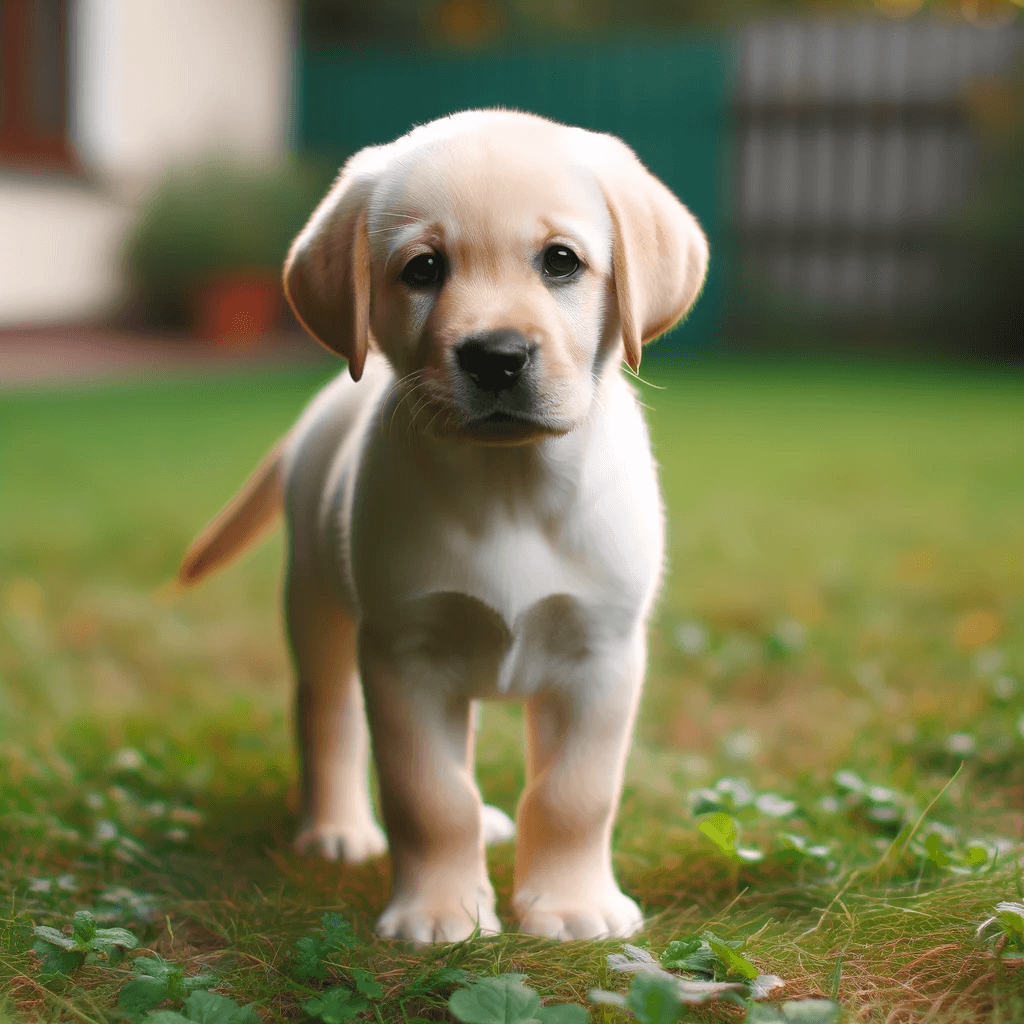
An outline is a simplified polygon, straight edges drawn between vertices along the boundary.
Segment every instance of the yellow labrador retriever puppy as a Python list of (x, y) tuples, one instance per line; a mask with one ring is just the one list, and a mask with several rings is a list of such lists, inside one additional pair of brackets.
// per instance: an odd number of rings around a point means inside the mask
[[(708, 245), (693, 217), (620, 140), (518, 112), (481, 109), (446, 117), (353, 156), (292, 247), (283, 273), (288, 298), (309, 333), (348, 360), (349, 375), (327, 386), (242, 492), (193, 545), (181, 569), (182, 582), (194, 583), (233, 556), (285, 510), (289, 529), (286, 616), (298, 683), (297, 714), (306, 809), (297, 845), (353, 863), (391, 849), (394, 881), (390, 902), (376, 926), (381, 935), (425, 942), (461, 940), (478, 924), (486, 933), (500, 930), (485, 862), (485, 840), (511, 836), (511, 821), (482, 804), (473, 769), (474, 700), (509, 698), (526, 702), (528, 785), (519, 805), (513, 908), (522, 931), (562, 939), (632, 935), (643, 916), (614, 880), (609, 842), (646, 661), (646, 627), (663, 567), (663, 514), (647, 431), (635, 396), (619, 371), (622, 358), (636, 369), (643, 344), (672, 327), (694, 303), (704, 279)], [(374, 821), (368, 789), (368, 741), (371, 734), (387, 841)]]

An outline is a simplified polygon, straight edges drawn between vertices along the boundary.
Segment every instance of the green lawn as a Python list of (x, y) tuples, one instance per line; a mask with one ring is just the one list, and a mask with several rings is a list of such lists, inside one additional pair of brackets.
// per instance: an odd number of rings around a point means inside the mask
[[(615, 840), (621, 884), (642, 903), (651, 925), (639, 939), (657, 956), (671, 939), (709, 929), (728, 941), (748, 938), (742, 955), (785, 980), (783, 999), (835, 995), (851, 1019), (878, 1021), (1024, 1020), (1024, 968), (993, 924), (977, 933), (999, 901), (1024, 901), (1019, 863), (1024, 832), (1024, 377), (963, 369), (661, 365), (644, 368), (655, 387), (644, 388), (670, 516), (670, 571), (651, 633), (651, 668)], [(95, 963), (43, 986), (31, 927), (66, 924), (76, 909), (90, 908), (191, 973), (212, 968), (238, 1003), (256, 1002), (263, 1020), (307, 1019), (300, 1007), (320, 984), (352, 983), (345, 965), (371, 970), (385, 993), (362, 1017), (383, 1022), (445, 1019), (445, 996), (415, 996), (409, 983), (436, 961), (481, 975), (520, 972), (541, 995), (585, 1002), (589, 988), (626, 988), (604, 960), (621, 942), (552, 945), (513, 935), (428, 952), (374, 941), (371, 925), (388, 897), (385, 861), (354, 869), (298, 858), (289, 850), (296, 800), (287, 664), (279, 618), (280, 538), (198, 590), (176, 598), (161, 589), (189, 540), (235, 489), (324, 378), (323, 368), (137, 386), (0, 395), (0, 949), (0, 1019), (120, 1020), (115, 996), (131, 971)], [(485, 709), (478, 768), (485, 797), (512, 812), (522, 781), (520, 710), (498, 705)], [(289, 951), (329, 911), (342, 911), (362, 939), (325, 981), (297, 982)], [(764, 853), (757, 863), (726, 856), (700, 829), (714, 834), (713, 810), (742, 824), (740, 846)], [(511, 849), (490, 852), (500, 912), (510, 926)], [(692, 1009), (689, 1020), (741, 1020), (734, 1005)], [(623, 1019), (619, 1009), (599, 1008), (593, 1020)]]

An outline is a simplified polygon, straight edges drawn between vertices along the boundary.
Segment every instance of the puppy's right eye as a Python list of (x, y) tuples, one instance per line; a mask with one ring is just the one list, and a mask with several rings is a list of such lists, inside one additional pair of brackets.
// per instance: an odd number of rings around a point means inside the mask
[(438, 253), (425, 253), (412, 258), (402, 271), (400, 279), (410, 287), (420, 289), (434, 287), (442, 283), (445, 275), (445, 264), (443, 259)]

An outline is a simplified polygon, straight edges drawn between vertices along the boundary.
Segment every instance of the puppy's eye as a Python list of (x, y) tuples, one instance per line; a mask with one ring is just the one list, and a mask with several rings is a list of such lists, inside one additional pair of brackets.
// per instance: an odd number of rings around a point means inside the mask
[(422, 289), (437, 286), (444, 280), (446, 266), (443, 257), (436, 253), (424, 253), (413, 258), (406, 265), (401, 274), (401, 280), (410, 287)]
[(574, 275), (580, 266), (580, 260), (572, 250), (562, 245), (553, 245), (544, 251), (543, 260), (543, 271), (546, 277), (556, 279), (566, 279)]

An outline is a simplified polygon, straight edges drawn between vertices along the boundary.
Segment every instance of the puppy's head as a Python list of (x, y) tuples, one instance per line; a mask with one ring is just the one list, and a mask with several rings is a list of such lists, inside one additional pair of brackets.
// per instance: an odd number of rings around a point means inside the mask
[(365, 149), (350, 160), (291, 248), (285, 267), (285, 291), (298, 317), (318, 341), (347, 358), (352, 377), (359, 380), (368, 348), (377, 346), (393, 366), (418, 426), (432, 434), (495, 443), (521, 443), (570, 431), (587, 418), (601, 374), (624, 358), (637, 369), (643, 344), (672, 327), (689, 310), (703, 284), (708, 246), (694, 218), (620, 140), (511, 111), (470, 111), (424, 125), (390, 145)]

